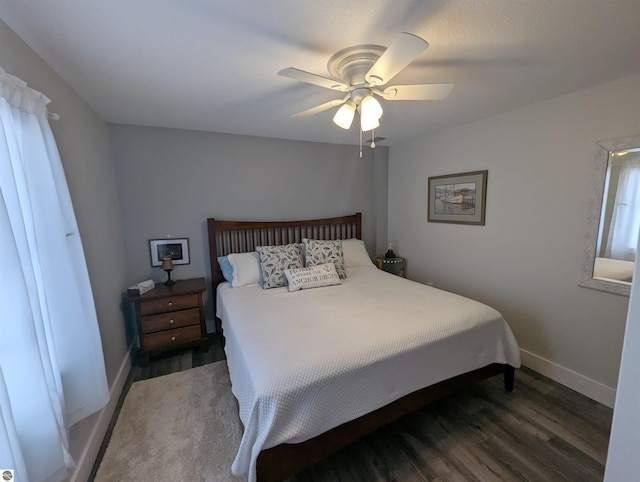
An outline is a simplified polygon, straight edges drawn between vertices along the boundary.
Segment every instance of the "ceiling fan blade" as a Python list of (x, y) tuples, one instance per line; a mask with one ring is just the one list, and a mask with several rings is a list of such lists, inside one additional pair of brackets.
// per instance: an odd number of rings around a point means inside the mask
[(292, 79), (331, 89), (345, 92), (349, 90), (349, 86), (337, 80), (321, 76), (290, 67), (283, 69), (278, 72), (278, 75)]
[(348, 96), (343, 99), (335, 99), (326, 103), (317, 106), (298, 113), (291, 116), (293, 118), (302, 118), (310, 116), (324, 111), (336, 106), (343, 104), (349, 97)]
[(405, 85), (400, 85), (390, 86), (386, 88), (382, 92), (376, 91), (386, 100), (441, 100), (447, 97), (455, 85), (451, 83), (443, 83), (441, 84), (427, 84)]
[(366, 81), (373, 85), (384, 85), (394, 77), (405, 67), (423, 52), (429, 45), (426, 41), (410, 33), (402, 32), (396, 39), (385, 51), (367, 73), (365, 76)]

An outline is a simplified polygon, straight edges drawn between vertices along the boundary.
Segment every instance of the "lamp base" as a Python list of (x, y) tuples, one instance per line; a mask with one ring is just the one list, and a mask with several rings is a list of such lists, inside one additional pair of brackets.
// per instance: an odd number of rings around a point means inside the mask
[(168, 276), (168, 278), (166, 282), (164, 284), (169, 287), (175, 285), (175, 281), (171, 279), (171, 270), (165, 270)]

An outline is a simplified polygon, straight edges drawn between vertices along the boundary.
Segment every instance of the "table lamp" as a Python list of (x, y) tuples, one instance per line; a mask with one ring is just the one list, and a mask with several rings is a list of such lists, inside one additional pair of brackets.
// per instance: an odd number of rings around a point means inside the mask
[(167, 286), (172, 286), (176, 283), (171, 278), (171, 272), (174, 268), (173, 262), (171, 257), (167, 256), (162, 258), (162, 262), (161, 269), (165, 271), (167, 273), (168, 277), (167, 281), (164, 284)]

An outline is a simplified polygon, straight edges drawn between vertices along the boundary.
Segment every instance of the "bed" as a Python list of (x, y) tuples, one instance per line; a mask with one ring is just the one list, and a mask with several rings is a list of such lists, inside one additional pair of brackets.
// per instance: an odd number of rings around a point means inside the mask
[(597, 279), (611, 280), (616, 281), (631, 282), (635, 265), (635, 261), (630, 261), (607, 258), (597, 257), (594, 263), (594, 270), (593, 277)]
[[(207, 220), (212, 279), (216, 294), (214, 304), (218, 329), (222, 330), (233, 392), (237, 400), (244, 431), (233, 469), (236, 474), (247, 473), (249, 481), (271, 482), (282, 480), (373, 431), (469, 383), (503, 373), (506, 390), (513, 390), (515, 368), (520, 366), (518, 345), (501, 314), (486, 305), (377, 270), (361, 241), (361, 214), (347, 216), (306, 221), (259, 222)], [(286, 271), (290, 286), (262, 289), (267, 276), (256, 282), (255, 263), (261, 268), (262, 246), (274, 247), (304, 244), (309, 257), (317, 246), (335, 245), (338, 239), (344, 259), (344, 279), (331, 274), (331, 283), (318, 288), (289, 291), (297, 283), (296, 270)], [(234, 274), (247, 279), (225, 278), (219, 257), (233, 260)], [(341, 266), (337, 262), (308, 269), (330, 268)]]

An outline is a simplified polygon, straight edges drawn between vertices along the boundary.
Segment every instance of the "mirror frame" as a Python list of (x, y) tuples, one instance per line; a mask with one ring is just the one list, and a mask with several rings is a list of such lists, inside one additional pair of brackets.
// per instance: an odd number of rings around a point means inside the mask
[(593, 278), (593, 274), (602, 206), (606, 173), (611, 152), (640, 147), (640, 136), (597, 141), (599, 148), (595, 157), (594, 176), (591, 194), (588, 201), (587, 218), (587, 223), (579, 286), (628, 297), (631, 289), (631, 283), (627, 284)]

